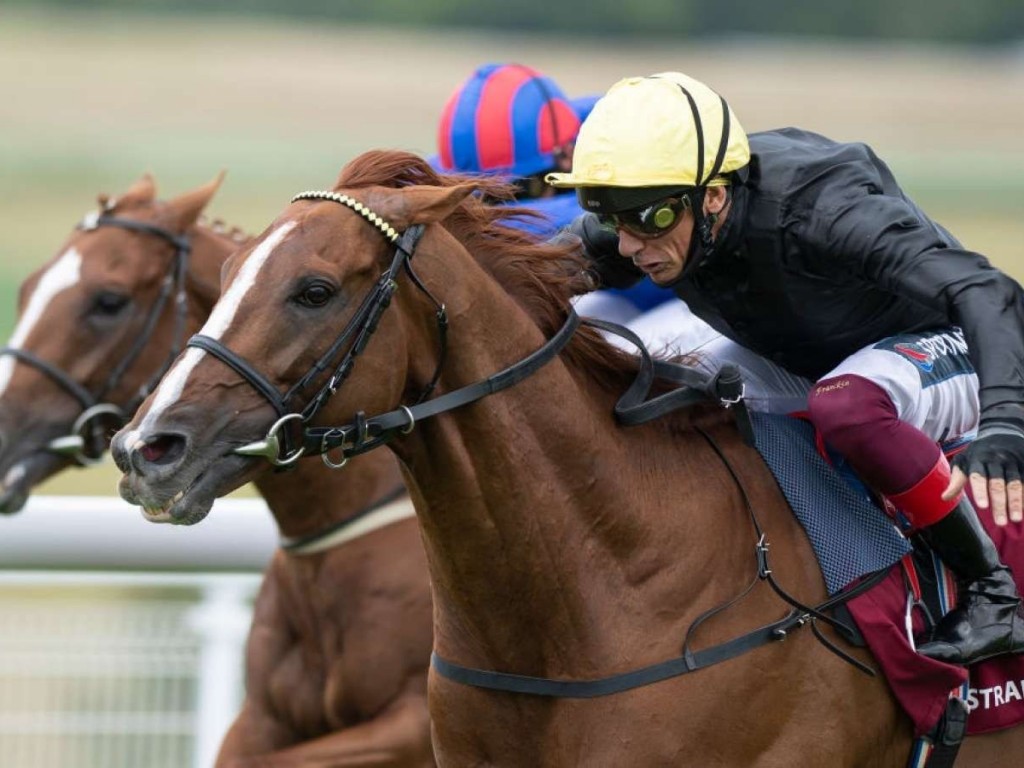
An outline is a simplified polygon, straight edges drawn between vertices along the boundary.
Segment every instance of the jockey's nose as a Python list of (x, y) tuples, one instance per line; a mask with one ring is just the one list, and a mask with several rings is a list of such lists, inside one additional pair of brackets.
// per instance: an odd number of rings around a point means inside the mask
[(631, 258), (640, 252), (643, 248), (645, 241), (631, 234), (625, 229), (618, 229), (619, 242), (618, 245), (620, 255), (626, 258)]
[[(187, 453), (188, 443), (187, 437), (181, 434), (169, 432), (140, 435), (137, 431), (117, 434), (111, 445), (111, 453), (117, 467), (126, 475), (134, 473), (147, 478), (171, 475), (183, 461)], [(132, 445), (125, 444), (128, 439), (133, 440)]]

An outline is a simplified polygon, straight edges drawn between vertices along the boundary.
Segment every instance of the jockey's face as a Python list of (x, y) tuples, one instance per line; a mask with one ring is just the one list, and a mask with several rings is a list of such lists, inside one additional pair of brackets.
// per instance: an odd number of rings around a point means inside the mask
[[(694, 217), (692, 211), (686, 209), (681, 214), (681, 221), (663, 236), (652, 238), (640, 238), (624, 227), (618, 229), (620, 255), (629, 259), (658, 285), (667, 285), (679, 278), (683, 270), (694, 232)], [(718, 219), (713, 228), (715, 234), (726, 219), (728, 198), (725, 187), (708, 187), (703, 204), (704, 215), (718, 214)]]

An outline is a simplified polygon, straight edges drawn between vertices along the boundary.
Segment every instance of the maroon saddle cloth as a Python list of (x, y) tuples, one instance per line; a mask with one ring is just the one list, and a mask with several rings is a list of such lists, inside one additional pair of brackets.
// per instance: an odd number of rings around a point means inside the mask
[[(987, 733), (1016, 725), (1024, 721), (1024, 654), (1000, 656), (974, 665), (967, 670), (932, 660), (916, 653), (908, 633), (908, 599), (914, 600), (913, 580), (919, 580), (922, 600), (933, 617), (941, 615), (940, 605), (955, 603), (955, 582), (951, 573), (929, 552), (919, 552), (914, 556), (915, 570), (910, 574), (902, 567), (894, 568), (882, 583), (849, 603), (849, 609), (896, 697), (914, 723), (917, 736), (926, 733), (933, 727), (944, 710), (946, 700), (953, 690), (965, 700), (969, 710), (968, 735)], [(1012, 568), (1019, 591), (1024, 585), (1024, 526), (1012, 524), (1002, 528), (995, 527), (989, 511), (981, 511), (979, 516), (1002, 555), (1003, 562)], [(922, 639), (927, 627), (925, 610), (909, 610), (912, 632)]]

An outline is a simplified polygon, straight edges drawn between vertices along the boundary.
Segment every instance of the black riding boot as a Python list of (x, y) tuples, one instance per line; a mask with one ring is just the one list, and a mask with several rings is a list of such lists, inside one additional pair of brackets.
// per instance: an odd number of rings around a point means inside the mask
[(923, 531), (926, 541), (958, 578), (958, 601), (956, 607), (938, 622), (930, 641), (917, 648), (920, 653), (940, 661), (966, 666), (1000, 654), (1024, 652), (1024, 614), (1020, 609), (1021, 600), (1009, 568), (1001, 563), (996, 547), (982, 526), (971, 503), (964, 497), (951, 513)]

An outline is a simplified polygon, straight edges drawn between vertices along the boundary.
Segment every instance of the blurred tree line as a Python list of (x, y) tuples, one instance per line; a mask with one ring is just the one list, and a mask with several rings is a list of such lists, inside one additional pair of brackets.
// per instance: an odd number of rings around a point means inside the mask
[(773, 36), (777, 35), (946, 41), (969, 43), (1010, 42), (1024, 40), (1024, 2), (1017, 0), (722, 0), (710, 4), (696, 0), (631, 0), (627, 3), (580, 2), (576, 0), (309, 0), (287, 3), (276, 0), (4, 0), (5, 4), (28, 6), (64, 6), (176, 12), (206, 12), (267, 15), (313, 19), (369, 22), (391, 26), (412, 27), (471, 28), (624, 38), (646, 36), (669, 37)]

